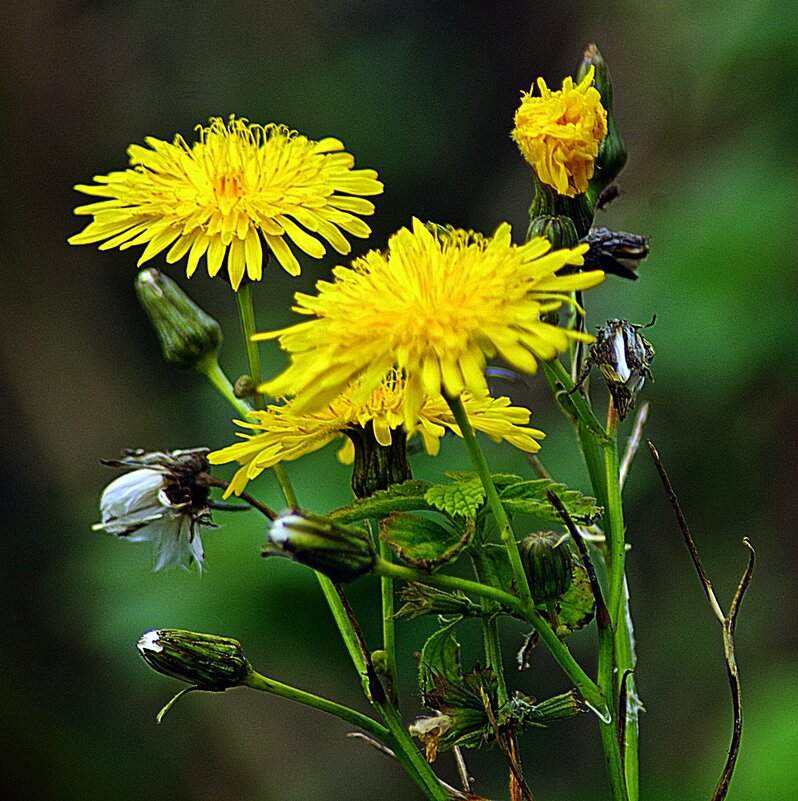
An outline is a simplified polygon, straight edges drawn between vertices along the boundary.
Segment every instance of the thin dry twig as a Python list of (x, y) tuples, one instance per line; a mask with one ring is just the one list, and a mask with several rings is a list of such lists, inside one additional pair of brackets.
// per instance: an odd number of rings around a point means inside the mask
[(739, 676), (734, 649), (734, 632), (741, 603), (752, 577), (755, 560), (755, 552), (748, 538), (743, 538), (743, 544), (749, 551), (747, 564), (739, 581), (727, 615), (723, 613), (701, 560), (696, 546), (679, 503), (656, 448), (649, 440), (648, 443), (652, 457), (661, 479), (667, 496), (673, 508), (680, 528), (713, 613), (721, 624), (727, 673), (732, 697), (733, 717), (733, 730), (726, 762), (722, 773), (710, 801), (723, 801), (727, 794), (739, 753), (742, 730), (742, 697)]
[(628, 476), (632, 462), (635, 457), (642, 439), (643, 430), (648, 418), (650, 407), (650, 403), (646, 402), (641, 405), (636, 415), (631, 436), (629, 437), (619, 471), (619, 484), (622, 489)]

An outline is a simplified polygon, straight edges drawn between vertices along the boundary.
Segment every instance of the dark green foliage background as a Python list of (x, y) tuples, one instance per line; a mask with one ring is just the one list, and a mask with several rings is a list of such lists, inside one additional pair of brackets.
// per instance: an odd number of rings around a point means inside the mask
[[(591, 326), (613, 316), (658, 323), (647, 335), (657, 349), (649, 433), (661, 450), (721, 598), (727, 601), (746, 557), (739, 540), (747, 534), (760, 552), (757, 573), (738, 626), (738, 652), (746, 703), (746, 729), (731, 801), (792, 801), (798, 791), (798, 688), (794, 538), (796, 461), (795, 248), (796, 11), (777, 0), (691, 3), (387, 2), (126, 2), (34, 0), (2, 11), (3, 207), (0, 219), (0, 379), (4, 505), (2, 547), (2, 796), (9, 799), (222, 801), (413, 798), (415, 792), (398, 768), (346, 734), (340, 722), (249, 691), (188, 696), (156, 728), (153, 717), (176, 685), (146, 668), (132, 645), (151, 626), (184, 627), (239, 637), (256, 666), (275, 677), (359, 706), (359, 689), (310, 576), (296, 565), (257, 558), (263, 528), (254, 515), (216, 518), (224, 527), (206, 533), (207, 574), (152, 573), (149, 550), (91, 534), (98, 496), (111, 474), (97, 463), (126, 447), (222, 446), (233, 440), (229, 411), (197, 376), (166, 367), (131, 290), (137, 254), (68, 247), (65, 239), (82, 226), (70, 210), (82, 200), (70, 186), (125, 165), (124, 148), (150, 134), (167, 139), (216, 114), (282, 121), (312, 136), (339, 135), (362, 166), (377, 167), (387, 187), (373, 222), (375, 247), (412, 216), (489, 231), (508, 218), (522, 237), (532, 178), (508, 136), (517, 98), (539, 73), (554, 85), (575, 66), (582, 44), (596, 40), (614, 69), (617, 119), (630, 151), (620, 199), (600, 217), (603, 224), (652, 235), (652, 254), (636, 284), (613, 279), (589, 295)], [(649, 460), (641, 453), (625, 493), (632, 551), (629, 572), (641, 660), (637, 679), (648, 710), (642, 721), (643, 796), (647, 801), (708, 799), (725, 757), (731, 721), (719, 636)], [(607, 798), (595, 723), (586, 718), (530, 732), (523, 745), (530, 782), (539, 800)], [(557, 479), (587, 489), (577, 453), (539, 380), (525, 397), (548, 436), (542, 455)], [(290, 468), (305, 504), (319, 512), (347, 502), (347, 478), (330, 449)], [(226, 328), (223, 363), (232, 375), (243, 370), (233, 298), (223, 283), (170, 270)], [(303, 277), (293, 282), (274, 268), (255, 292), (262, 327), (280, 325), (295, 289), (307, 289), (335, 263), (306, 263)], [(544, 697), (567, 687), (542, 650), (527, 673), (511, 677), (514, 686)], [(414, 652), (431, 624), (402, 622), (399, 627), (404, 698), (414, 690)], [(470, 759), (480, 794), (507, 797), (496, 752)], [(459, 443), (447, 441), (438, 460), (416, 457), (415, 475), (432, 479), (461, 465)], [(362, 579), (351, 590), (373, 643), (378, 636), (376, 587)], [(525, 471), (516, 453), (490, 447), (497, 470)], [(481, 657), (475, 631), (463, 633), (464, 665)], [(267, 503), (280, 504), (270, 476), (255, 486)], [(521, 630), (506, 626), (508, 662), (521, 642)], [(581, 659), (592, 659), (591, 634), (573, 638)]]

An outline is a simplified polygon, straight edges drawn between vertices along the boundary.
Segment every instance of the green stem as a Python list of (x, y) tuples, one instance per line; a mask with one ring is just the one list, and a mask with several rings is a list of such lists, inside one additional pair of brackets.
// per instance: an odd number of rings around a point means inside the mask
[(246, 680), (245, 685), (251, 688), (269, 693), (301, 703), (337, 717), (367, 732), (373, 737), (383, 743), (388, 744), (393, 739), (389, 730), (373, 719), (355, 710), (324, 698), (266, 677), (253, 671)]
[[(385, 653), (390, 686), (389, 695), (394, 704), (398, 703), (398, 669), (395, 636), (395, 611), (394, 582), (392, 578), (383, 575), (380, 580), (383, 639), (383, 649)], [(389, 562), (392, 561), (392, 552), (388, 544), (380, 540), (379, 549), (381, 559)]]
[[(542, 369), (553, 390), (558, 401), (568, 416), (574, 418), (567, 406), (571, 409), (576, 416), (595, 437), (600, 442), (607, 442), (607, 435), (586, 400), (576, 386), (568, 372), (558, 358), (548, 362), (541, 362)], [(560, 396), (564, 391), (565, 397)]]
[[(499, 708), (503, 707), (508, 699), (508, 694), (504, 672), (498, 625), (498, 613), (501, 608), (493, 601), (483, 597), (479, 599), (483, 613), (482, 620), (483, 640), (487, 667), (491, 668), (497, 680), (497, 701)], [(490, 565), (479, 547), (473, 549), (471, 556), (477, 578), (481, 584), (496, 586), (498, 582), (495, 576), (491, 575)]]
[(609, 719), (610, 715), (604, 695), (576, 661), (565, 644), (561, 641), (547, 621), (532, 607), (525, 606), (521, 599), (500, 589), (469, 580), (439, 573), (428, 574), (422, 571), (378, 559), (373, 572), (377, 575), (386, 575), (398, 579), (415, 582), (449, 590), (457, 590), (496, 601), (503, 607), (525, 618), (534, 628), (557, 662), (588, 703), (602, 719)]
[[(256, 332), (256, 328), (251, 286), (251, 282), (243, 281), (236, 295), (251, 376), (256, 387), (262, 382), (262, 374), (258, 344), (251, 339)], [(277, 480), (286, 503), (290, 509), (299, 509), (297, 497), (283, 464), (279, 461), (271, 468)], [(265, 405), (263, 396), (259, 394), (254, 394), (255, 409), (263, 409)]]
[(486, 494), (488, 505), (499, 529), (500, 537), (508, 553), (514, 583), (523, 605), (534, 610), (534, 605), (518, 548), (508, 515), (501, 502), (486, 460), (477, 440), (460, 397), (455, 398), (446, 396), (446, 400), (454, 416), (460, 430), (472, 463), (478, 474)]
[(235, 410), (245, 420), (252, 409), (245, 401), (234, 394), (233, 386), (219, 364), (215, 354), (209, 354), (195, 365), (195, 369), (206, 377), (222, 396)]

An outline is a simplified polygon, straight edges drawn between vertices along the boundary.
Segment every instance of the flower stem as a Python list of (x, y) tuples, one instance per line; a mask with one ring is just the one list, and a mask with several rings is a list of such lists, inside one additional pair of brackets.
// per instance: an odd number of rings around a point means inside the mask
[[(252, 298), (251, 283), (245, 280), (241, 285), (236, 295), (251, 375), (256, 388), (261, 382), (262, 374), (258, 344), (251, 339), (256, 332), (256, 328)], [(297, 498), (287, 473), (282, 463), (278, 462), (272, 468), (288, 508), (295, 509), (299, 508)], [(255, 408), (264, 409), (264, 400), (262, 395), (256, 393), (254, 398)]]
[[(569, 418), (577, 417), (594, 436), (600, 442), (606, 442), (607, 435), (586, 400), (578, 390), (573, 380), (559, 359), (555, 359), (549, 362), (541, 362), (542, 369), (553, 390), (558, 401)], [(561, 393), (565, 393), (564, 398)]]
[[(388, 694), (394, 704), (398, 702), (397, 688), (398, 684), (398, 669), (395, 636), (395, 613), (394, 580), (387, 576), (381, 576), (380, 580), (383, 638), (383, 648), (386, 658), (389, 682)], [(380, 540), (379, 545), (380, 558), (388, 562), (392, 561), (392, 553), (388, 544)], [(379, 522), (375, 522), (375, 526), (379, 526)]]
[(496, 601), (505, 609), (520, 615), (530, 622), (548, 648), (554, 658), (587, 702), (602, 719), (609, 719), (609, 712), (605, 698), (597, 686), (576, 661), (565, 644), (561, 641), (547, 621), (533, 608), (525, 607), (521, 599), (503, 590), (466, 579), (439, 573), (428, 574), (422, 571), (378, 559), (374, 569), (376, 575), (386, 575), (398, 579), (415, 582), (449, 590), (457, 590)]
[(499, 530), (500, 537), (508, 553), (514, 583), (524, 608), (530, 608), (535, 611), (527, 579), (521, 560), (519, 551), (508, 515), (502, 505), (486, 460), (477, 440), (460, 397), (452, 397), (446, 396), (446, 400), (454, 416), (460, 430), (472, 463), (478, 474), (486, 494), (487, 502)]
[(313, 694), (266, 677), (253, 670), (244, 684), (250, 688), (270, 693), (291, 700), (298, 702), (335, 716), (365, 731), (381, 742), (388, 743), (393, 739), (389, 730), (373, 719), (353, 709)]
[(223, 398), (228, 402), (241, 417), (245, 419), (252, 409), (245, 401), (234, 394), (233, 386), (219, 364), (215, 354), (209, 354), (196, 364), (195, 369), (206, 377)]

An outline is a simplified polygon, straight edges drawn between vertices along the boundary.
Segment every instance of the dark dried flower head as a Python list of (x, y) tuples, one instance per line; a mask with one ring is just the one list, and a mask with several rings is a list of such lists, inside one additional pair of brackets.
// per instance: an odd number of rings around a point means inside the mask
[(589, 245), (589, 249), (585, 256), (585, 269), (599, 269), (605, 272), (633, 280), (638, 279), (637, 270), (640, 264), (649, 254), (649, 237), (623, 232), (612, 231), (606, 228), (592, 228), (582, 241)]

